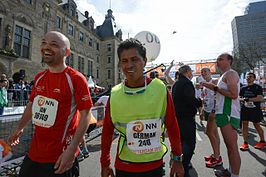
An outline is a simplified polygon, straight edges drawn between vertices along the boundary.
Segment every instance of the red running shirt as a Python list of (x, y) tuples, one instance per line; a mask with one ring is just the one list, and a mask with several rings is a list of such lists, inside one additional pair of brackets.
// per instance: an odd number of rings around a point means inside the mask
[(34, 98), (39, 95), (45, 97), (54, 99), (58, 101), (58, 106), (56, 118), (54, 125), (49, 128), (39, 127), (41, 126), (35, 126), (35, 131), (30, 148), (29, 152), (29, 156), (31, 160), (38, 162), (45, 163), (51, 163), (56, 162), (58, 158), (66, 147), (66, 145), (70, 144), (78, 125), (78, 121), (77, 110), (81, 110), (90, 109), (93, 104), (91, 99), (87, 81), (83, 75), (77, 71), (69, 67), (67, 67), (63, 72), (59, 73), (51, 73), (48, 69), (36, 75), (34, 82), (34, 86), (30, 97), (30, 101), (33, 102)]

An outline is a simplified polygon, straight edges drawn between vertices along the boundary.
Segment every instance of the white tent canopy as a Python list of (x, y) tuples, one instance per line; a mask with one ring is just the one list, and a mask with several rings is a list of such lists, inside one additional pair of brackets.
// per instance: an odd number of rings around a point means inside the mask
[(95, 83), (93, 81), (92, 77), (90, 75), (88, 81), (88, 85), (90, 88), (94, 88), (95, 87)]

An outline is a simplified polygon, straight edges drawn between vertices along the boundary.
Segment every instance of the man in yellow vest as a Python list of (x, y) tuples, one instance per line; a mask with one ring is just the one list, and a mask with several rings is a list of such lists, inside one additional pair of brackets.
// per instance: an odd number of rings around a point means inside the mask
[[(154, 80), (145, 77), (143, 71), (147, 61), (146, 54), (146, 50), (138, 40), (134, 39), (128, 39), (119, 45), (117, 52), (119, 59), (119, 65), (125, 77), (125, 81), (112, 88), (110, 97), (107, 103), (103, 127), (102, 136), (101, 173), (102, 177), (131, 177), (135, 176), (142, 177), (163, 177), (163, 157), (167, 152), (167, 148), (163, 141), (163, 135), (166, 127), (171, 146), (171, 166), (170, 177), (184, 177), (184, 171), (182, 163), (182, 154), (179, 130), (173, 104), (171, 97), (162, 81), (156, 78)], [(119, 132), (119, 136), (115, 166), (115, 176), (110, 163), (110, 151), (114, 129)]]

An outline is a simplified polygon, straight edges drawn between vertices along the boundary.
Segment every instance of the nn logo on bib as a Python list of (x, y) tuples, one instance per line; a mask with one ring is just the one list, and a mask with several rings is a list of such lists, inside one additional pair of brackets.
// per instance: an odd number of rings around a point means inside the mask
[(136, 124), (132, 127), (133, 131), (138, 132), (138, 133), (143, 131), (144, 129), (144, 124), (142, 122), (138, 121), (133, 124)]
[(43, 105), (54, 106), (54, 102), (52, 101), (47, 100), (43, 97), (39, 97), (38, 104), (38, 106), (42, 107)]
[(38, 104), (40, 107), (44, 105), (45, 101), (45, 98), (44, 97), (40, 97), (38, 101)]

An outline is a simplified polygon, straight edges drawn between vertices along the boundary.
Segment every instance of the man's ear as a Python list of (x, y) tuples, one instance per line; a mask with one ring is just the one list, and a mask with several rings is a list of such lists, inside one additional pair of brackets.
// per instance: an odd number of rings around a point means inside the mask
[(146, 56), (143, 60), (144, 60), (144, 66), (146, 66), (147, 60)]
[(71, 53), (71, 50), (68, 48), (66, 48), (65, 55), (67, 57), (69, 57)]

